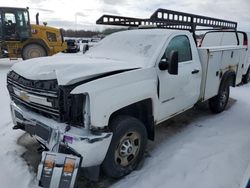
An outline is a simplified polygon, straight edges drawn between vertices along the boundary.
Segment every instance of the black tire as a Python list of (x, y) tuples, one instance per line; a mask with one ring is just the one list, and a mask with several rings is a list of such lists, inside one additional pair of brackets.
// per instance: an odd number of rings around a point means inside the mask
[(243, 76), (242, 81), (245, 85), (246, 84), (250, 81), (250, 67), (249, 67), (246, 74)]
[(42, 57), (47, 56), (47, 52), (46, 51), (41, 45), (37, 44), (29, 44), (25, 46), (22, 51), (22, 57), (24, 60), (38, 57)]
[(111, 122), (110, 127), (113, 133), (113, 137), (106, 156), (102, 164), (102, 168), (104, 173), (108, 176), (114, 178), (120, 178), (128, 174), (134, 170), (137, 166), (143, 157), (144, 152), (147, 144), (147, 133), (145, 127), (142, 122), (137, 119), (133, 117), (127, 116), (119, 116)]
[(221, 84), (219, 91), (219, 93), (214, 97), (210, 99), (209, 100), (209, 104), (210, 110), (214, 113), (219, 113), (225, 110), (226, 107), (228, 102), (230, 91), (229, 81), (225, 81), (225, 82)]

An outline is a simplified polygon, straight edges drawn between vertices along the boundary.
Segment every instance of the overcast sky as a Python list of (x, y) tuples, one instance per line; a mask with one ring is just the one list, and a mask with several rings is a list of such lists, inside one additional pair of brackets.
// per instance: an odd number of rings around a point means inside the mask
[(158, 8), (163, 8), (208, 16), (237, 21), (240, 30), (250, 31), (250, 0), (0, 0), (0, 6), (30, 7), (31, 21), (35, 22), (35, 15), (38, 11), (40, 14), (40, 21), (46, 21), (51, 26), (69, 29), (98, 29), (103, 28), (100, 26), (96, 26), (95, 21), (103, 14), (111, 14), (143, 18), (147, 18)]

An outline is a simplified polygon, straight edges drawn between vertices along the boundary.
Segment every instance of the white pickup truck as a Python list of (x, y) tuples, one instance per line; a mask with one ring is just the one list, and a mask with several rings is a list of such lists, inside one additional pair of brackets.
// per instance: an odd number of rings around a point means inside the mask
[[(213, 113), (222, 112), (226, 107), (229, 96), (229, 86), (236, 86), (241, 80), (242, 75), (238, 71), (240, 66), (245, 62), (246, 47), (242, 45), (197, 48), (191, 31), (168, 29), (140, 29), (118, 32), (107, 37), (101, 41), (82, 56), (58, 56), (33, 59), (18, 63), (13, 66), (7, 77), (8, 88), (11, 99), (11, 110), (14, 123), (14, 129), (21, 129), (31, 134), (49, 151), (43, 152), (42, 160), (39, 166), (38, 176), (41, 186), (48, 187), (59, 187), (63, 181), (65, 187), (73, 187), (79, 167), (83, 167), (87, 175), (94, 171), (98, 174), (100, 166), (107, 175), (118, 179), (134, 170), (142, 158), (146, 147), (147, 139), (154, 140), (154, 126), (192, 107), (197, 103), (209, 100), (209, 105)], [(235, 27), (232, 22), (230, 27)]]

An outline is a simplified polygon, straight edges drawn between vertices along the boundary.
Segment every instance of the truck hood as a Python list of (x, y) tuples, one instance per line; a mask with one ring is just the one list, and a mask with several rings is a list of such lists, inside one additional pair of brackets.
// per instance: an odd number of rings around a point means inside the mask
[(104, 58), (95, 58), (84, 55), (58, 55), (50, 57), (45, 57), (28, 60), (15, 64), (11, 69), (20, 75), (27, 79), (34, 80), (46, 80), (57, 79), (59, 85), (70, 85), (84, 80), (89, 79), (109, 73), (120, 71), (122, 71), (144, 67), (141, 63), (132, 62), (134, 63), (124, 61)]

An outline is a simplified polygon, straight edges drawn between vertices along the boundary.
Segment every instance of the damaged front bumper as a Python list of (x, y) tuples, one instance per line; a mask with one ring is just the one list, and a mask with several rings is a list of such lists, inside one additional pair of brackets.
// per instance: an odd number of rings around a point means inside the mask
[(63, 123), (59, 123), (53, 120), (32, 112), (28, 110), (24, 107), (17, 105), (12, 101), (10, 106), (11, 110), (12, 117), (15, 127), (15, 128), (19, 128), (27, 132), (36, 138), (43, 145), (51, 152), (53, 152), (53, 155), (67, 154), (72, 156), (76, 156), (80, 158), (79, 167), (89, 168), (94, 166), (98, 166), (101, 164), (105, 157), (111, 141), (112, 136), (112, 132), (92, 132), (88, 129), (84, 128), (70, 127)]

